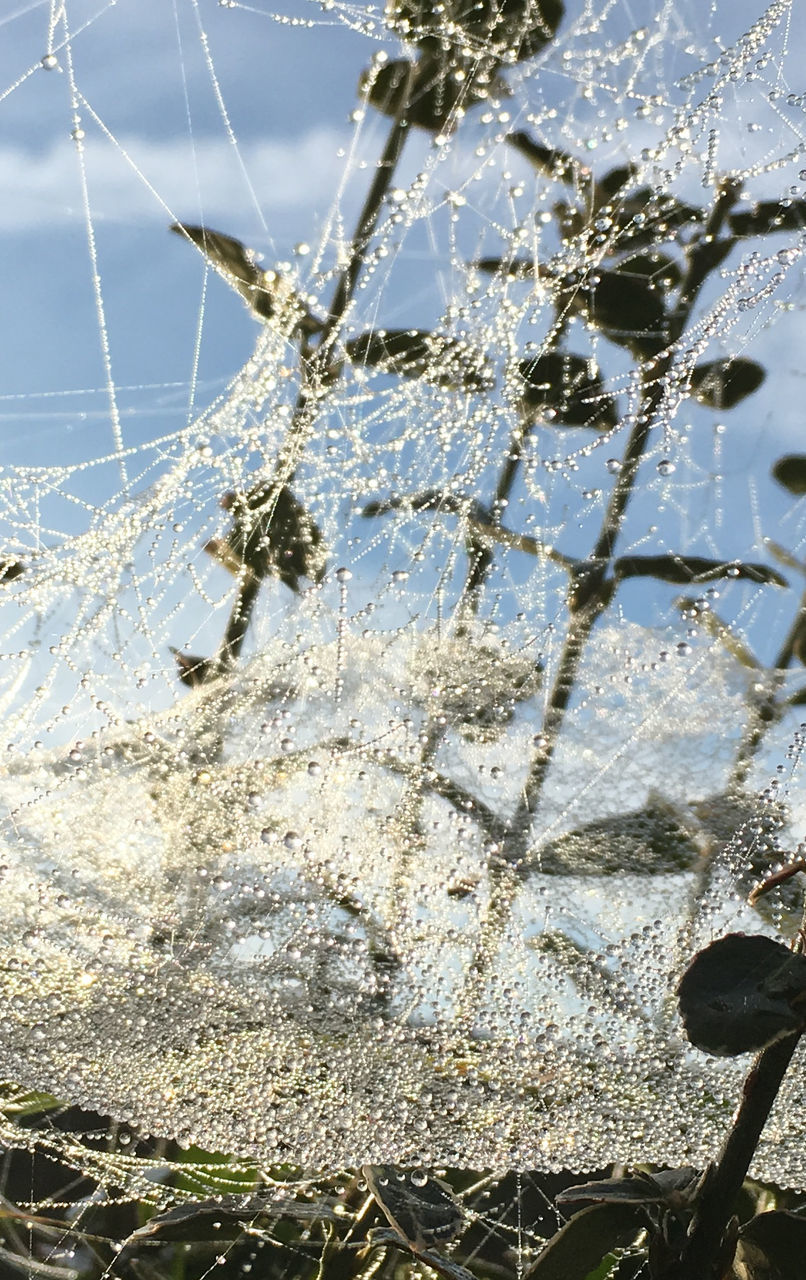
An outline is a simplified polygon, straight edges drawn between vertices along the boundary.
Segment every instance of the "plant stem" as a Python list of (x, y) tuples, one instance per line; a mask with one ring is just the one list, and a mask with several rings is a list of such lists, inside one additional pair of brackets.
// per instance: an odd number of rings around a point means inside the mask
[(797, 1032), (774, 1043), (761, 1053), (754, 1063), (745, 1081), (742, 1099), (736, 1118), (724, 1142), (716, 1165), (702, 1190), (681, 1259), (680, 1275), (688, 1280), (718, 1280), (714, 1265), (719, 1261), (720, 1247), (738, 1195), (749, 1168), (761, 1134), (802, 1033)]
[[(715, 241), (736, 195), (736, 187), (728, 181), (720, 189), (700, 240), (689, 250), (688, 268), (682, 283), (676, 307), (669, 319), (666, 352), (642, 373), (645, 394), (625, 450), (624, 456), (594, 548), (589, 559), (578, 564), (571, 578), (572, 587), (571, 618), (545, 714), (519, 804), (509, 824), (509, 836), (490, 868), (490, 904), (470, 968), (470, 983), (461, 1002), (460, 1018), (471, 1024), (482, 993), (482, 980), (498, 951), (516, 899), (527, 860), (531, 828), (576, 682), (584, 649), (595, 624), (611, 599), (614, 583), (606, 578), (646, 446), (663, 404), (667, 377), (673, 365), (674, 347), (686, 329), (701, 288), (715, 264), (721, 261)], [(510, 475), (509, 459), (502, 472), (502, 481)]]
[(643, 376), (645, 395), (629, 439), (598, 537), (588, 562), (590, 568), (585, 584), (584, 600), (573, 613), (545, 714), (540, 741), (535, 751), (519, 805), (512, 822), (512, 844), (508, 857), (520, 862), (527, 850), (532, 819), (536, 812), (578, 674), (580, 660), (595, 623), (609, 602), (606, 577), (634, 488), (639, 466), (664, 399), (667, 377), (673, 365), (675, 345), (685, 331), (701, 288), (719, 257), (713, 253), (716, 238), (737, 195), (735, 185), (727, 181), (720, 190), (700, 241), (690, 250), (688, 266), (675, 309), (670, 318), (666, 352)]
[[(293, 417), (278, 460), (277, 472), (278, 484), (290, 484), (317, 415), (322, 389), (338, 375), (332, 367), (331, 355), (341, 324), (350, 305), (367, 249), (375, 229), (410, 127), (406, 114), (415, 64), (412, 63), (402, 98), (353, 234), (347, 263), (340, 276), (318, 344), (310, 359), (302, 362), (303, 379)], [(252, 574), (245, 574), (239, 582), (234, 602), (217, 657), (217, 665), (221, 671), (232, 667), (240, 655), (259, 593), (260, 583)]]
[(796, 641), (803, 628), (803, 619), (806, 612), (806, 591), (801, 597), (798, 609), (773, 663), (768, 686), (758, 693), (753, 701), (750, 720), (738, 750), (730, 782), (731, 788), (739, 790), (744, 786), (753, 760), (771, 723), (777, 719), (780, 709), (776, 696), (782, 682), (781, 672), (789, 666), (792, 660)]

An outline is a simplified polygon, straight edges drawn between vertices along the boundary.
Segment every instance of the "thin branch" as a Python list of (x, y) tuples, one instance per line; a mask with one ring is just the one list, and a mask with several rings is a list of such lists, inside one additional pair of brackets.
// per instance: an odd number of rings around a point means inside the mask
[(539, 745), (534, 754), (520, 803), (513, 821), (514, 858), (521, 858), (528, 842), (531, 821), (536, 811), (571, 696), (576, 683), (580, 661), (593, 627), (609, 601), (606, 577), (634, 488), (639, 467), (664, 399), (666, 378), (673, 364), (675, 345), (685, 331), (700, 291), (718, 255), (712, 248), (737, 194), (734, 183), (726, 182), (721, 189), (699, 243), (712, 249), (711, 256), (701, 253), (697, 244), (690, 252), (688, 269), (681, 287), (678, 303), (670, 319), (666, 352), (644, 376), (645, 396), (629, 439), (598, 537), (589, 559), (595, 567), (585, 583), (585, 597), (572, 615), (568, 633), (549, 700)]
[(738, 1114), (723, 1144), (717, 1163), (701, 1192), (681, 1260), (681, 1274), (689, 1280), (717, 1280), (716, 1265), (727, 1225), (733, 1213), (736, 1200), (748, 1171), (760, 1137), (802, 1033), (797, 1032), (776, 1042), (763, 1051), (755, 1061), (746, 1079)]
[[(294, 414), (278, 462), (278, 484), (289, 484), (293, 479), (303, 445), (308, 438), (319, 408), (321, 389), (337, 376), (332, 365), (331, 355), (341, 324), (350, 305), (368, 246), (377, 224), (410, 128), (406, 112), (413, 82), (414, 64), (412, 64), (399, 106), (357, 223), (346, 264), (339, 278), (327, 318), (322, 328), (318, 345), (308, 360), (302, 359), (303, 379)], [(249, 575), (240, 581), (218, 656), (220, 669), (230, 667), (240, 654), (261, 587)]]

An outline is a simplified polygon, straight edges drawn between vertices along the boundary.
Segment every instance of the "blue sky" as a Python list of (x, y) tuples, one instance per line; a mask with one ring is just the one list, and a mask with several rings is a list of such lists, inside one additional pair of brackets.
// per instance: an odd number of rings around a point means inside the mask
[[(295, 0), (282, 7), (290, 22), (276, 21), (267, 1), (225, 7), (211, 0), (74, 0), (66, 7), (72, 39), (67, 49), (60, 21), (49, 43), (50, 3), (14, 4), (0, 19), (0, 270), (4, 284), (0, 314), (0, 464), (25, 467), (95, 458), (114, 449), (78, 155), (73, 138), (75, 93), (114, 385), (124, 444), (135, 446), (182, 426), (194, 414), (189, 399), (204, 273), (198, 256), (166, 229), (175, 218), (207, 224), (237, 236), (264, 254), (266, 267), (290, 257), (299, 240), (315, 244), (332, 207), (344, 217), (334, 230), (348, 236), (368, 176), (354, 171), (350, 188), (339, 196), (345, 149), (351, 145), (357, 79), (380, 40), (349, 29), (336, 13)], [(616, 5), (609, 14), (608, 39), (620, 58), (639, 30), (647, 57), (627, 59), (640, 71), (634, 94), (619, 106), (607, 86), (618, 78), (619, 62), (550, 64), (538, 89), (544, 106), (556, 110), (558, 141), (567, 143), (566, 115), (579, 134), (588, 107), (579, 95), (581, 78), (593, 74), (603, 102), (623, 111), (630, 127), (590, 158), (598, 170), (621, 162), (659, 132), (634, 109), (656, 80), (670, 112), (681, 95), (674, 82), (727, 48), (758, 14), (755, 4), (718, 2), (704, 15), (697, 4)], [(792, 288), (748, 318), (739, 347), (781, 371), (733, 416), (721, 456), (728, 480), (722, 502), (724, 526), (747, 525), (747, 475), (754, 474), (765, 531), (783, 514), (798, 541), (800, 518), (766, 474), (776, 453), (799, 448), (802, 436), (803, 285), (795, 272)], [(760, 89), (732, 84), (726, 94), (718, 142), (721, 169), (797, 149), (806, 139), (802, 106), (787, 99), (805, 88), (787, 77), (803, 72), (806, 37), (798, 24), (783, 23), (772, 37), (773, 54), (762, 87), (778, 86), (779, 102), (761, 101)], [(212, 274), (203, 313), (196, 407), (213, 399), (252, 351), (257, 329), (240, 300)], [(422, 228), (404, 244), (403, 268), (387, 294), (386, 323), (431, 323), (446, 298)], [(778, 194), (806, 163), (803, 159), (749, 180), (751, 195)], [(428, 158), (428, 141), (416, 134), (408, 146), (402, 172), (407, 181)], [(386, 125), (370, 111), (359, 156), (377, 156)], [(704, 466), (713, 453), (713, 416), (693, 407), (692, 420), (703, 433)], [(468, 222), (485, 233), (487, 252), (496, 250), (495, 227), (468, 209)], [(470, 129), (467, 150), (459, 153), (454, 170), (460, 183), (474, 163)], [(701, 488), (692, 497), (691, 528), (712, 502)], [(515, 177), (532, 177), (515, 156), (501, 158)], [(59, 66), (46, 71), (40, 61), (52, 46)], [(98, 470), (85, 482), (88, 501), (101, 480)], [(794, 309), (771, 328), (781, 302)], [(584, 6), (570, 3), (566, 30)], [(595, 31), (577, 43), (596, 52)], [(658, 497), (650, 486), (645, 505), (650, 516)], [(340, 14), (366, 16), (366, 5)]]

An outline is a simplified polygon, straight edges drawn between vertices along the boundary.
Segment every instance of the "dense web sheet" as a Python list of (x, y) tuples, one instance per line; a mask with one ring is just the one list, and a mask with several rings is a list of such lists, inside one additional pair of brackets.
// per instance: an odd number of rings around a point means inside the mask
[[(801, 916), (795, 880), (751, 909), (748, 888), (803, 839), (800, 606), (804, 565), (803, 501), (768, 474), (802, 439), (802, 212), (806, 186), (801, 40), (785, 2), (762, 7), (657, 3), (640, 30), (630, 4), (569, 3), (555, 39), (506, 70), (485, 65), (497, 33), (460, 32), (475, 69), (458, 116), (429, 85), (420, 99), (440, 127), (403, 129), (391, 64), (406, 50), (377, 9), (328, 3), (274, 15), (260, 5), (86, 6), (53, 2), (4, 19), (12, 38), (1, 104), (26, 150), (47, 156), (57, 176), (26, 178), (31, 204), (7, 237), (26, 246), (18, 298), (63, 330), (64, 358), (51, 328), (13, 367), (3, 448), (0, 696), (4, 722), (0, 1074), (9, 1081), (0, 1137), (9, 1146), (36, 1142), (126, 1194), (161, 1196), (148, 1164), (58, 1127), (31, 1135), (28, 1098), (35, 1090), (185, 1146), (313, 1172), (387, 1163), (484, 1169), (593, 1169), (614, 1160), (704, 1164), (729, 1123), (748, 1062), (711, 1060), (683, 1040), (673, 990), (690, 955), (725, 928), (795, 934)], [(793, 1068), (758, 1152), (756, 1175), (804, 1187), (802, 1069)], [(395, 130), (400, 154), (340, 327), (326, 318), (349, 269), (358, 211)], [(293, 53), (302, 130), (262, 134), (259, 79), (279, 116)], [(114, 47), (126, 89), (139, 82), (144, 126), (117, 99)], [(619, 484), (630, 503), (610, 547), (601, 538)], [(60, 236), (68, 257), (62, 284), (38, 237)], [(651, 291), (632, 258), (660, 242)], [(607, 302), (615, 264), (641, 287)], [(204, 238), (203, 225), (264, 252), (259, 265), (234, 242)], [(531, 164), (520, 133), (551, 155)], [(89, 349), (77, 390), (68, 366)]]

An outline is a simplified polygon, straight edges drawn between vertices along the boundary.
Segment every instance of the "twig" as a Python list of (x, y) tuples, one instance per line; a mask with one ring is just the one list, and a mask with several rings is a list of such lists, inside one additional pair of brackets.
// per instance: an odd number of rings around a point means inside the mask
[[(303, 379), (293, 417), (278, 460), (277, 473), (278, 484), (289, 484), (293, 478), (302, 448), (309, 435), (318, 410), (322, 387), (338, 375), (332, 366), (331, 355), (341, 324), (350, 305), (369, 242), (375, 229), (410, 127), (406, 112), (413, 81), (414, 64), (412, 63), (396, 115), (360, 214), (352, 240), (347, 263), (339, 278), (327, 318), (322, 328), (318, 345), (309, 360), (303, 360)], [(260, 584), (249, 575), (241, 578), (218, 656), (219, 665), (223, 670), (232, 665), (240, 654), (259, 593)]]
[(690, 1280), (717, 1280), (715, 1269), (727, 1225), (733, 1213), (735, 1202), (747, 1174), (760, 1137), (802, 1033), (797, 1032), (772, 1044), (757, 1057), (746, 1079), (738, 1114), (724, 1142), (717, 1162), (699, 1195), (694, 1217), (682, 1255), (680, 1274)]

